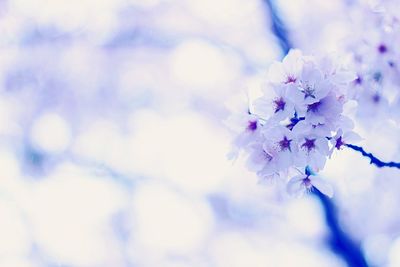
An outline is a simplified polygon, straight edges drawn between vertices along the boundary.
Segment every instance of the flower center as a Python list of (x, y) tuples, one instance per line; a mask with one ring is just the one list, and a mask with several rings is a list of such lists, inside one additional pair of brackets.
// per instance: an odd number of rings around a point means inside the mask
[(342, 139), (342, 136), (340, 136), (336, 141), (335, 148), (337, 148), (338, 150), (342, 147), (341, 146), (345, 144)]
[(294, 76), (290, 75), (286, 78), (288, 79), (283, 83), (287, 84), (291, 83), (295, 83), (297, 80)]
[(361, 76), (358, 75), (356, 79), (355, 78), (354, 83), (358, 85), (362, 84), (363, 80)]
[(270, 162), (273, 158), (272, 156), (263, 149), (263, 155), (266, 161)]
[(386, 45), (384, 44), (380, 44), (378, 47), (378, 49), (379, 53), (383, 54), (387, 52), (387, 50), (388, 50)]
[(282, 97), (280, 98), (279, 98), (275, 100), (274, 99), (275, 109), (275, 113), (280, 112), (278, 111), (283, 111), (285, 108), (286, 103), (283, 99)]
[(313, 86), (307, 85), (306, 84), (305, 89), (304, 87), (302, 91), (304, 94), (304, 99), (308, 98), (308, 97), (316, 99), (314, 98), (316, 98), (314, 94), (315, 94), (315, 88)]
[(308, 176), (307, 177), (303, 179), (303, 185), (308, 189), (309, 189), (313, 186), (312, 185), (311, 181)]
[(381, 98), (379, 94), (377, 93), (372, 96), (372, 101), (376, 104), (378, 104), (380, 102)]
[(247, 130), (252, 131), (252, 132), (256, 130), (257, 128), (257, 121), (248, 121)]
[(373, 74), (373, 78), (376, 82), (380, 83), (382, 79), (382, 73), (380, 72), (376, 72)]
[(288, 151), (292, 150), (290, 149), (290, 145), (292, 140), (287, 139), (287, 138), (285, 135), (284, 137), (280, 142), (279, 140), (279, 145), (282, 151), (286, 150), (290, 150)]
[(319, 102), (318, 102), (308, 105), (307, 112), (318, 112), (319, 109), (322, 103), (320, 100)]
[(308, 153), (309, 152), (315, 148), (315, 143), (316, 139), (311, 139), (305, 138), (305, 142), (301, 145), (301, 147), (307, 149)]

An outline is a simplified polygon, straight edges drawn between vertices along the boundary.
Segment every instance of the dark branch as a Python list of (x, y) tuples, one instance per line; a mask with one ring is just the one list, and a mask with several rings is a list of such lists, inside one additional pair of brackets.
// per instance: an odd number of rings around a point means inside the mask
[(328, 243), (332, 250), (341, 256), (347, 263), (348, 267), (368, 267), (368, 263), (366, 261), (362, 252), (359, 247), (359, 245), (350, 238), (348, 234), (344, 231), (340, 225), (338, 218), (338, 212), (336, 207), (332, 201), (326, 196), (320, 192), (315, 188), (313, 188), (313, 194), (320, 202), (323, 207), (326, 222), (330, 230), (330, 234), (329, 236)]
[(400, 170), (400, 162), (395, 162), (391, 161), (389, 162), (384, 162), (379, 159), (376, 157), (371, 153), (366, 152), (361, 146), (358, 146), (350, 144), (346, 144), (346, 146), (356, 151), (361, 153), (364, 157), (366, 157), (370, 159), (370, 164), (373, 164), (380, 168), (385, 167), (399, 168)]

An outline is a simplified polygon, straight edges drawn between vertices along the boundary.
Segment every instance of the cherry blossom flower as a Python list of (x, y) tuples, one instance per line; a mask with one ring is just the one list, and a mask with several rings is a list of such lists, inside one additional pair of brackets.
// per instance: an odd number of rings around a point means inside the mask
[(270, 146), (269, 144), (264, 142), (265, 143), (254, 143), (248, 146), (248, 153), (247, 166), (249, 170), (257, 173), (261, 177), (278, 176), (281, 169), (280, 165), (282, 162), (280, 159), (280, 154), (278, 150), (274, 147)]
[(303, 64), (303, 56), (301, 51), (297, 49), (291, 49), (282, 62), (274, 62), (270, 67), (268, 71), (268, 82), (275, 84), (289, 84), (298, 83)]
[(331, 185), (326, 181), (320, 177), (315, 175), (309, 174), (300, 174), (290, 179), (288, 183), (287, 184), (287, 192), (291, 195), (298, 196), (310, 191), (314, 188), (315, 188), (321, 192), (329, 197), (333, 197), (333, 189)]
[(382, 91), (367, 88), (363, 88), (362, 95), (358, 98), (357, 103), (358, 104), (357, 115), (361, 122), (368, 125), (374, 120), (386, 117), (390, 108), (389, 101), (385, 96)]
[(305, 104), (311, 104), (317, 102), (323, 98), (329, 93), (332, 86), (329, 80), (327, 80), (319, 69), (319, 68), (314, 65), (317, 63), (311, 62), (307, 62), (304, 66), (302, 72), (299, 88), (302, 94), (303, 100)]
[(312, 135), (302, 137), (298, 139), (299, 146), (299, 150), (296, 156), (296, 165), (301, 167), (305, 166), (309, 166), (313, 169), (317, 171), (321, 170), (324, 166), (326, 162), (327, 156), (329, 153), (329, 149), (328, 140), (325, 138)]
[[(400, 40), (400, 17), (397, 11), (397, 1), (378, 1), (381, 2), (372, 8), (365, 8), (359, 16), (360, 20), (358, 24), (352, 32), (359, 33), (349, 38), (348, 51), (352, 54), (353, 66), (357, 74), (357, 78), (353, 81), (352, 96), (358, 103), (357, 119), (361, 121), (363, 126), (371, 126), (371, 121), (382, 120), (387, 120), (389, 111), (394, 110), (392, 106), (397, 104), (394, 100), (400, 95), (400, 91), (398, 89), (400, 85), (400, 51), (397, 45)], [(360, 29), (368, 28), (368, 32)], [(368, 16), (368, 20), (364, 19)]]
[(281, 120), (285, 118), (294, 114), (295, 110), (294, 104), (288, 96), (290, 93), (287, 87), (279, 85), (272, 87), (268, 86), (263, 89), (263, 96), (254, 101), (254, 112), (259, 116), (265, 120)]
[(267, 128), (262, 130), (262, 133), (265, 139), (265, 143), (269, 144), (270, 147), (276, 151), (278, 155), (277, 159), (277, 163), (280, 170), (284, 170), (293, 165), (294, 157), (297, 151), (297, 144), (291, 131), (285, 127), (281, 125), (276, 125), (278, 126)]
[(352, 131), (348, 131), (343, 133), (343, 129), (339, 129), (335, 136), (334, 136), (330, 139), (331, 145), (332, 143), (331, 153), (335, 150), (339, 150), (343, 148), (346, 144), (350, 144), (353, 143), (360, 141), (362, 138), (356, 133)]
[(313, 125), (328, 123), (332, 123), (337, 120), (342, 112), (342, 108), (343, 104), (333, 95), (331, 94), (321, 99), (317, 102), (307, 105), (306, 117), (306, 121)]
[(238, 156), (240, 148), (245, 147), (252, 143), (257, 142), (261, 139), (260, 130), (261, 126), (258, 117), (247, 112), (244, 114), (240, 114), (233, 116), (229, 117), (225, 124), (232, 130), (236, 133), (236, 135), (232, 142), (232, 149), (228, 155), (228, 158), (232, 159), (236, 159)]

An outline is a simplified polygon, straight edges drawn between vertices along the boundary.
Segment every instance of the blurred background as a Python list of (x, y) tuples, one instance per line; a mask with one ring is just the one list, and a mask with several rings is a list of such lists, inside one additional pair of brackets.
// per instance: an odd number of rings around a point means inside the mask
[[(271, 62), (282, 58), (281, 48), (272, 30), (272, 12), (265, 0), (0, 0), (0, 267), (287, 267), (347, 267), (344, 260), (326, 243), (330, 233), (320, 201), (313, 197), (286, 200), (273, 185), (260, 185), (255, 174), (245, 170), (244, 163), (227, 161), (232, 136), (222, 123), (230, 113), (225, 104), (232, 97), (257, 84)], [(361, 249), (371, 266), (400, 266), (400, 172), (396, 170), (378, 170), (353, 151), (343, 151), (330, 160), (323, 174), (336, 187), (333, 202), (337, 205), (340, 224)], [(355, 30), (347, 14), (361, 5), (357, 1), (279, 0), (273, 2), (287, 28), (293, 44), (308, 53), (337, 51), (345, 38)], [(361, 127), (357, 130), (365, 139), (362, 144), (385, 160), (400, 159), (398, 126), (385, 123), (367, 131)]]

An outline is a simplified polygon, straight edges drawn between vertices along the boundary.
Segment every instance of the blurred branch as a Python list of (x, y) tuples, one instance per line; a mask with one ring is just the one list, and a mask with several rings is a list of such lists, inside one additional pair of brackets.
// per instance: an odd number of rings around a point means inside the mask
[(271, 20), (271, 30), (278, 40), (280, 46), (283, 54), (285, 56), (289, 51), (292, 47), (292, 45), (288, 38), (288, 33), (287, 29), (285, 25), (281, 19), (274, 0), (264, 0), (267, 6)]
[(314, 188), (313, 193), (315, 197), (319, 200), (323, 208), (326, 224), (328, 225), (330, 232), (330, 236), (328, 242), (332, 250), (342, 257), (347, 263), (349, 267), (369, 267), (362, 252), (359, 247), (348, 235), (341, 227), (338, 218), (338, 212), (332, 200)]
[(132, 188), (137, 181), (143, 177), (138, 176), (140, 175), (124, 173), (111, 166), (108, 165), (104, 162), (100, 162), (84, 158), (71, 154), (68, 158), (71, 162), (79, 166), (92, 172), (97, 176), (102, 177), (110, 177), (113, 181), (118, 183), (122, 185), (126, 188)]
[[(314, 196), (319, 200), (324, 210), (325, 220), (330, 232), (329, 245), (334, 252), (344, 259), (349, 267), (369, 267), (360, 248), (340, 226), (337, 209), (331, 199), (328, 198), (316, 189), (314, 189), (313, 192)], [(290, 42), (286, 28), (278, 13), (274, 0), (264, 0), (270, 14), (273, 34), (278, 38), (282, 52), (285, 56), (293, 45)]]

